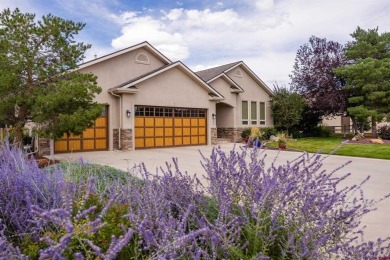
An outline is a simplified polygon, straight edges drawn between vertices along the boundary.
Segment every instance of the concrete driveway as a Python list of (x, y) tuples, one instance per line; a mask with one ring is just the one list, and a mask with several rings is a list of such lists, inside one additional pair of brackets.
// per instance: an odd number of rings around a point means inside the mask
[[(178, 158), (179, 166), (182, 172), (186, 171), (190, 174), (196, 174), (199, 178), (205, 173), (200, 163), (201, 159), (199, 152), (200, 150), (207, 158), (210, 154), (213, 146), (192, 146), (190, 147), (166, 148), (131, 151), (124, 152), (120, 151), (89, 152), (65, 154), (59, 154), (55, 156), (56, 159), (68, 161), (78, 160), (82, 158), (88, 162), (111, 166), (122, 170), (126, 170), (143, 162), (150, 172), (155, 172), (161, 166), (165, 167), (166, 162), (172, 163), (172, 158)], [(352, 157), (338, 156), (331, 156), (324, 161), (324, 169), (330, 171), (349, 161), (353, 162), (348, 165), (336, 174), (343, 175), (349, 172), (353, 174), (345, 181), (345, 185), (358, 184), (370, 174), (371, 178), (364, 186), (364, 190), (366, 198), (377, 199), (382, 197), (390, 192), (390, 160), (369, 159)], [(378, 210), (371, 213), (363, 218), (363, 225), (367, 225), (365, 236), (365, 240), (375, 240), (379, 237), (385, 238), (390, 235), (390, 198), (378, 204)], [(282, 164), (289, 160), (295, 159), (300, 153), (284, 151), (280, 153), (276, 162)], [(272, 150), (266, 150), (267, 158), (266, 162), (269, 163), (277, 157), (278, 151)], [(229, 143), (220, 145), (224, 151), (230, 151), (234, 145)]]

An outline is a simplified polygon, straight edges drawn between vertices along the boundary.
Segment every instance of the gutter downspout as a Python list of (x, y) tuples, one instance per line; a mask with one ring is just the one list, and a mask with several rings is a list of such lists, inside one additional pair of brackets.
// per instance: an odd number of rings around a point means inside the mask
[(119, 97), (120, 105), (119, 113), (120, 119), (120, 125), (118, 131), (118, 149), (121, 150), (121, 137), (122, 123), (123, 119), (122, 118), (122, 106), (123, 108), (122, 100), (122, 96), (117, 94), (114, 94), (113, 91), (109, 91), (110, 94), (116, 97)]

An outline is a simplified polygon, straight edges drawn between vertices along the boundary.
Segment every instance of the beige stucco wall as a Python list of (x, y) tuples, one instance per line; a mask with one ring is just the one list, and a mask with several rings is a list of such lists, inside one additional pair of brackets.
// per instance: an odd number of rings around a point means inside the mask
[[(97, 80), (99, 86), (102, 87), (102, 92), (94, 98), (97, 102), (107, 104), (109, 107), (109, 150), (113, 150), (113, 129), (118, 129), (120, 124), (119, 117), (119, 98), (112, 95), (106, 90), (117, 86), (134, 78), (147, 73), (165, 65), (159, 58), (145, 48), (142, 48), (123, 54), (101, 62), (92, 65), (79, 70), (83, 73), (92, 73), (98, 77)], [(140, 53), (145, 53), (148, 57), (151, 64), (144, 64), (135, 62), (135, 58)], [(124, 112), (126, 111), (126, 107), (124, 107)]]
[[(241, 105), (243, 100), (248, 102), (249, 107), (251, 101), (256, 101), (258, 105), (260, 101), (261, 102), (265, 102), (266, 110), (266, 125), (261, 125), (257, 124), (256, 126), (263, 127), (269, 126), (273, 126), (273, 122), (272, 120), (271, 113), (269, 105), (270, 96), (265, 89), (260, 86), (250, 74), (246, 72), (242, 66), (239, 66), (238, 69), (240, 69), (242, 76), (240, 77), (235, 76), (235, 72), (236, 68), (228, 72), (227, 75), (233, 80), (242, 88), (243, 88), (245, 92), (240, 94), (236, 96), (237, 111), (236, 112), (236, 123), (235, 127), (250, 127), (251, 125), (249, 121), (249, 125), (242, 125), (242, 118), (241, 120), (242, 114)], [(259, 113), (259, 107), (257, 107), (257, 113)]]
[[(214, 101), (209, 101), (208, 91), (202, 87), (192, 78), (180, 69), (176, 67), (136, 85), (139, 90), (139, 92), (135, 94), (123, 94), (123, 106), (124, 111), (128, 109), (134, 114), (135, 109), (133, 108), (137, 105), (158, 106), (176, 107), (197, 108), (207, 109), (208, 144), (210, 144), (211, 128), (216, 128), (216, 122), (212, 118), (212, 113), (216, 113)], [(134, 128), (134, 115), (130, 118), (124, 118), (123, 128)]]

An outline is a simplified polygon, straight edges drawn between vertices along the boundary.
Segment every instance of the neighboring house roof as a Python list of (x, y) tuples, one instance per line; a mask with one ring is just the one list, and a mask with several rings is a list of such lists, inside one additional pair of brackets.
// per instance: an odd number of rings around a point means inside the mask
[(236, 65), (240, 63), (241, 62), (235, 62), (233, 63), (232, 63), (216, 67), (200, 71), (196, 72), (196, 74), (206, 82), (207, 82), (212, 79), (215, 78), (223, 73), (227, 70)]
[[(204, 70), (196, 72), (197, 75), (202, 78), (205, 82), (210, 83), (216, 79), (220, 77), (223, 77), (229, 79), (233, 82), (235, 83), (234, 80), (229, 77), (226, 73), (240, 66), (242, 66), (246, 72), (250, 74), (255, 80), (258, 84), (259, 84), (265, 89), (268, 94), (273, 95), (273, 93), (271, 89), (251, 70), (243, 61), (239, 61), (237, 62), (231, 63), (224, 65)], [(244, 91), (238, 84), (234, 84), (241, 90)]]
[(142, 42), (142, 43), (135, 45), (129, 47), (109, 54), (84, 63), (80, 64), (76, 70), (82, 69), (90, 66), (95, 64), (115, 57), (132, 51), (136, 49), (144, 47), (156, 55), (160, 60), (166, 64), (168, 64), (172, 62), (154, 47), (149, 43), (146, 41)]
[(171, 63), (152, 71), (130, 80), (108, 90), (108, 92), (121, 93), (134, 93), (138, 92), (136, 85), (146, 80), (162, 73), (173, 68), (179, 68), (198, 83), (209, 92), (210, 99), (215, 100), (222, 100), (225, 98), (221, 94), (204, 81), (191, 70), (180, 61), (176, 61), (178, 62)]

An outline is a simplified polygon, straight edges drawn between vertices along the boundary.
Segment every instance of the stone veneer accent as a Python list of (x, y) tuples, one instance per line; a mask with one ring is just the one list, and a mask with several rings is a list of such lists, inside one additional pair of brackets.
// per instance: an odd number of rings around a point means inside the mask
[(39, 137), (38, 140), (38, 154), (42, 156), (45, 156), (50, 155), (50, 140), (49, 138), (45, 138)]
[(229, 139), (230, 142), (241, 142), (242, 140), (241, 134), (244, 130), (248, 128), (248, 127), (229, 128), (222, 128), (222, 127), (217, 129), (217, 134), (218, 138), (224, 138)]
[(211, 144), (214, 145), (218, 144), (217, 135), (217, 128), (211, 128)]
[[(133, 150), (133, 140), (132, 129), (121, 129), (121, 150), (125, 151), (132, 150)], [(114, 150), (119, 150), (119, 146), (118, 139), (119, 135), (117, 134), (119, 133), (118, 129), (114, 129), (113, 132), (113, 146)]]

